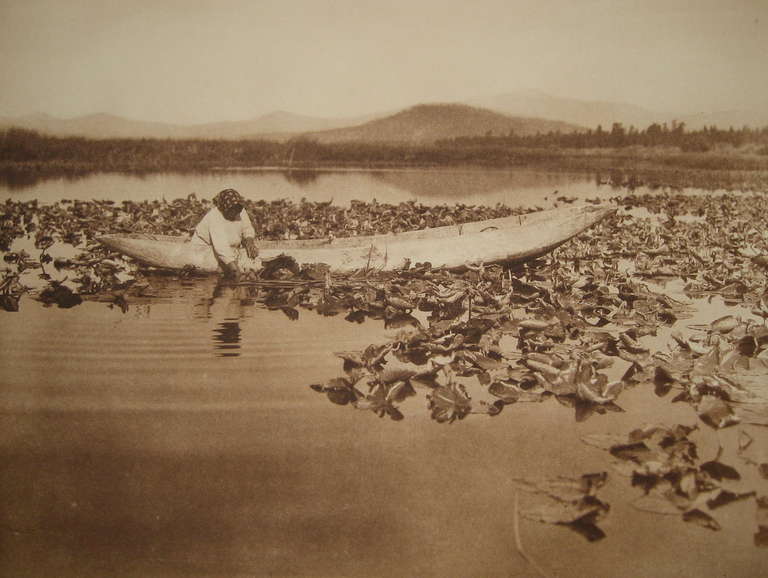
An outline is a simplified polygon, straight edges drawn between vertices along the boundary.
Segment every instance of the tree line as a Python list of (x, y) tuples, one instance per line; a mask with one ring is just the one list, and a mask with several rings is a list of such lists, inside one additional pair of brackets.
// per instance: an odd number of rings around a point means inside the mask
[[(686, 153), (704, 153), (723, 145), (735, 147), (757, 144), (757, 151), (768, 158), (768, 127), (760, 129), (742, 128), (725, 130), (709, 127), (696, 131), (686, 131), (683, 123), (670, 126), (654, 124), (643, 130), (626, 129), (618, 122), (608, 131), (599, 128), (582, 132), (565, 133), (555, 132), (526, 136), (513, 134), (461, 137), (421, 145), (373, 143), (322, 143), (303, 137), (281, 142), (259, 139), (224, 140), (188, 139), (92, 139), (81, 137), (56, 137), (25, 129), (13, 128), (0, 131), (0, 163), (4, 168), (15, 167), (44, 169), (148, 171), (161, 170), (205, 170), (216, 168), (254, 167), (371, 166), (431, 166), (472, 164), (506, 166), (542, 162), (572, 164), (580, 159), (579, 149), (613, 149), (603, 154), (626, 157), (627, 147), (677, 147), (681, 154), (663, 153), (663, 161), (687, 165), (704, 162)], [(768, 162), (752, 159), (726, 159), (729, 168), (766, 168)]]
[(604, 130), (600, 124), (595, 130), (566, 133), (554, 132), (532, 135), (516, 135), (511, 130), (508, 134), (496, 135), (491, 132), (479, 137), (459, 137), (437, 142), (440, 146), (462, 147), (483, 145), (517, 147), (552, 147), (574, 149), (597, 148), (621, 148), (631, 146), (656, 147), (677, 147), (683, 152), (708, 152), (722, 145), (738, 148), (752, 143), (766, 147), (762, 154), (768, 154), (768, 126), (761, 128), (752, 128), (748, 127), (721, 129), (714, 126), (706, 126), (699, 130), (691, 131), (686, 130), (685, 123), (672, 121), (671, 125), (654, 123), (643, 129), (638, 129), (633, 126), (627, 128), (621, 123), (613, 123), (611, 130)]

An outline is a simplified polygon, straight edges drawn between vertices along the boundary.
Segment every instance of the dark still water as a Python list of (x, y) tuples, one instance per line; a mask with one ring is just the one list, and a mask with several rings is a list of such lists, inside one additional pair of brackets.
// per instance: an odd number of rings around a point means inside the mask
[[(403, 421), (377, 417), (373, 412), (335, 405), (308, 386), (342, 375), (342, 362), (333, 352), (359, 350), (395, 334), (380, 322), (354, 323), (301, 310), (298, 319), (261, 307), (247, 289), (219, 286), (216, 279), (181, 280), (168, 276), (150, 276), (149, 296), (131, 301), (126, 310), (91, 300), (71, 309), (57, 309), (24, 297), (19, 313), (0, 312), (0, 576), (113, 576), (532, 576), (536, 570), (516, 551), (515, 478), (571, 476), (607, 471), (610, 479), (599, 495), (612, 509), (600, 526), (608, 537), (593, 544), (566, 528), (518, 518), (519, 538), (528, 554), (552, 576), (757, 576), (767, 567), (766, 550), (753, 546), (755, 507), (751, 499), (718, 510), (719, 533), (681, 521), (681, 517), (639, 512), (629, 504), (642, 493), (612, 469), (610, 455), (579, 440), (587, 434), (625, 433), (646, 423), (697, 424), (692, 406), (655, 397), (651, 386), (626, 390), (618, 400), (625, 413), (607, 413), (576, 423), (573, 410), (554, 401), (508, 405), (499, 416), (473, 415), (450, 425), (431, 420), (423, 392), (403, 403)], [(312, 183), (292, 183), (279, 173), (135, 178), (105, 175), (2, 193), (15, 198), (175, 198), (193, 192), (207, 196), (226, 186), (235, 186), (253, 198), (289, 198), (409, 200), (524, 204), (520, 195), (581, 195), (586, 198), (617, 193), (581, 176), (405, 172), (320, 174)], [(743, 430), (766, 448), (764, 428), (746, 426), (718, 431), (702, 427), (690, 436), (709, 460), (724, 446), (723, 462), (736, 465), (737, 435)], [(684, 323), (707, 323), (722, 311), (745, 316), (714, 298)], [(530, 506), (529, 496), (519, 493), (520, 509)], [(749, 478), (751, 488), (766, 482)]]

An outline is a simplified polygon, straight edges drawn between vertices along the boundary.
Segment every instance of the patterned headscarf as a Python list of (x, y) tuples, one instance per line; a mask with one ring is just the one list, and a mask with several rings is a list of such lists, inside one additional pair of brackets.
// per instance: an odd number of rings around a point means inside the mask
[(240, 194), (239, 192), (230, 188), (223, 190), (216, 195), (213, 200), (213, 204), (223, 213), (231, 210), (236, 207), (244, 208), (245, 204), (244, 198)]

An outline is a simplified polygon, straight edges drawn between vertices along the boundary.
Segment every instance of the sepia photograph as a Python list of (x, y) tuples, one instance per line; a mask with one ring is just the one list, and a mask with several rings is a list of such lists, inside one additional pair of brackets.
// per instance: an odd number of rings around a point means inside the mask
[(0, 0), (0, 556), (0, 576), (12, 578), (515, 577), (739, 578), (765, 575), (768, 564), (768, 2), (763, 0), (151, 0)]

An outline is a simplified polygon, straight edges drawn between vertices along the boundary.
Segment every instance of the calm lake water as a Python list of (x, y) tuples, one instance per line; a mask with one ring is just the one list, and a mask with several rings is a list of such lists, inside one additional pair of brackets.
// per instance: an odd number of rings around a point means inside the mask
[(511, 170), (449, 169), (423, 170), (367, 170), (292, 171), (264, 170), (222, 171), (197, 174), (159, 173), (136, 175), (113, 173), (97, 173), (75, 178), (56, 178), (29, 182), (0, 177), (0, 199), (39, 200), (77, 199), (146, 200), (181, 198), (193, 193), (200, 198), (209, 198), (224, 188), (235, 188), (249, 198), (272, 200), (285, 198), (297, 201), (304, 197), (314, 201), (332, 201), (339, 205), (346, 205), (352, 200), (398, 203), (415, 199), (425, 204), (458, 203), (493, 205), (503, 203), (513, 206), (551, 206), (560, 195), (581, 199), (612, 196), (626, 193), (626, 189), (614, 188), (605, 183), (605, 175), (525, 169)]
[[(151, 277), (153, 295), (126, 310), (91, 301), (71, 309), (50, 308), (24, 297), (20, 313), (1, 313), (0, 478), (0, 576), (530, 576), (536, 574), (515, 550), (513, 477), (571, 475), (609, 471), (609, 482), (599, 495), (612, 506), (602, 526), (608, 537), (595, 544), (562, 527), (520, 520), (520, 536), (528, 554), (554, 576), (755, 576), (764, 573), (768, 556), (752, 545), (754, 503), (746, 500), (718, 511), (721, 533), (684, 523), (679, 517), (637, 512), (628, 502), (641, 494), (611, 469), (607, 453), (579, 442), (586, 433), (625, 433), (646, 423), (697, 423), (692, 407), (657, 398), (650, 387), (631, 388), (618, 399), (626, 413), (607, 413), (576, 424), (572, 410), (554, 402), (512, 405), (494, 418), (474, 414), (450, 426), (431, 421), (422, 394), (403, 404), (405, 420), (396, 422), (332, 403), (307, 386), (341, 375), (341, 362), (333, 352), (361, 349), (392, 334), (379, 322), (355, 323), (302, 310), (297, 321), (258, 306), (243, 289), (218, 286), (216, 279), (183, 281), (166, 276)], [(100, 174), (73, 181), (42, 182), (31, 188), (0, 189), (0, 198), (55, 200), (65, 198), (131, 200), (211, 195), (229, 185), (254, 198), (306, 198), (344, 203), (353, 200), (531, 204), (548, 205), (556, 194), (586, 198), (623, 194), (587, 176), (505, 171), (390, 171), (322, 173), (300, 183), (279, 173), (221, 173), (194, 176), (159, 175), (142, 178)], [(716, 433), (704, 427), (693, 436), (702, 455), (714, 458), (719, 444), (727, 448), (722, 461), (739, 466), (734, 454), (736, 427)], [(715, 298), (686, 323), (708, 322), (727, 309)], [(766, 434), (754, 427), (746, 430), (762, 444)]]

